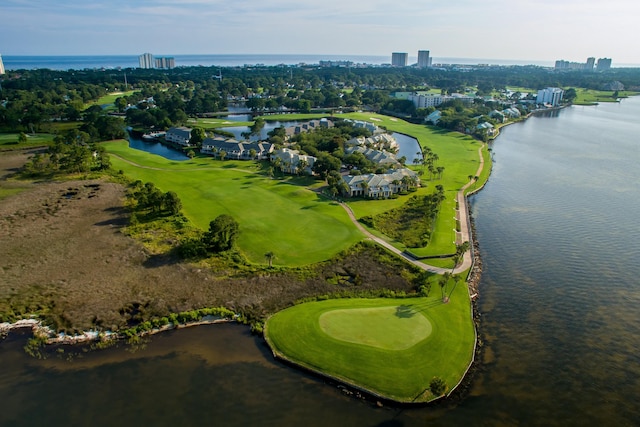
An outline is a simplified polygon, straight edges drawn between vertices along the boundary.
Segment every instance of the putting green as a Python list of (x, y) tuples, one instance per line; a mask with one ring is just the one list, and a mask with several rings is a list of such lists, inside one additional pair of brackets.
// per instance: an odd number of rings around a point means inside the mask
[(334, 339), (356, 344), (360, 344), (387, 350), (405, 350), (425, 339), (431, 334), (432, 330), (431, 322), (420, 313), (407, 306), (390, 306), (386, 307), (332, 310), (324, 313), (319, 317), (319, 324), (322, 331)]

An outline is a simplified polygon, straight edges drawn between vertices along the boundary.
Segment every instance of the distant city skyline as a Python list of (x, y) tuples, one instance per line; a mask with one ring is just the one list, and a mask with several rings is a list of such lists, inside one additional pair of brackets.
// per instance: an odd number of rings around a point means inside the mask
[(570, 61), (582, 61), (587, 57), (614, 58), (614, 64), (640, 64), (640, 56), (629, 33), (640, 13), (640, 4), (634, 0), (586, 1), (569, 0), (528, 2), (459, 0), (454, 4), (432, 0), (407, 0), (403, 2), (354, 0), (350, 2), (331, 0), (319, 3), (305, 3), (288, 0), (270, 0), (235, 2), (220, 0), (142, 0), (134, 2), (119, 0), (87, 2), (79, 0), (65, 0), (64, 4), (39, 0), (4, 0), (0, 8), (3, 24), (0, 28), (0, 52), (5, 55), (139, 55), (143, 52), (153, 52), (163, 56), (186, 54), (292, 54), (311, 53), (331, 55), (385, 55), (391, 57), (391, 52), (409, 52), (409, 60), (413, 61), (419, 51), (428, 47), (433, 57), (462, 58), (494, 58), (517, 61), (552, 62), (561, 58)]

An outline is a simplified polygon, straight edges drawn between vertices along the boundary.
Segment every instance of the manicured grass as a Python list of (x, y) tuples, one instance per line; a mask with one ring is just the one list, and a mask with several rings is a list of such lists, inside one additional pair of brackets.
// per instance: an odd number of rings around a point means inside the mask
[(315, 183), (307, 178), (270, 179), (260, 173), (257, 162), (218, 161), (208, 157), (200, 157), (187, 161), (173, 161), (141, 151), (130, 149), (125, 141), (104, 143), (108, 151), (144, 167), (135, 166), (112, 155), (113, 169), (120, 170), (133, 179), (153, 183), (163, 191), (175, 191), (181, 199), (185, 215), (197, 226), (204, 230), (208, 229), (209, 222), (219, 215), (225, 213), (235, 218), (240, 225), (239, 248), (252, 262), (265, 263), (264, 253), (275, 252), (274, 264), (300, 266), (328, 259), (362, 239), (362, 235), (350, 221), (344, 209), (335, 203), (326, 200), (306, 188), (307, 184)]
[(623, 98), (637, 94), (635, 92), (619, 91), (617, 97), (613, 97), (614, 91), (602, 91), (578, 88), (576, 91), (577, 96), (573, 103), (576, 105), (591, 105), (596, 104), (602, 102), (616, 102), (618, 98)]
[(134, 90), (123, 92), (116, 92), (105, 95), (101, 97), (97, 100), (87, 104), (87, 107), (93, 105), (106, 105), (113, 104), (117, 98), (127, 96), (129, 96), (135, 92)]
[(250, 126), (254, 123), (251, 121), (244, 122), (242, 121), (231, 121), (224, 117), (220, 118), (189, 118), (187, 126), (194, 127), (200, 127), (207, 130), (212, 129), (223, 127), (238, 126)]
[(48, 145), (53, 139), (55, 135), (49, 134), (27, 134), (27, 142), (23, 144), (18, 144), (19, 133), (2, 133), (0, 136), (0, 151), (11, 150), (15, 150)]
[[(455, 253), (455, 233), (456, 223), (454, 218), (455, 196), (458, 190), (467, 183), (470, 175), (475, 176), (479, 165), (478, 149), (482, 143), (469, 136), (435, 127), (413, 124), (400, 119), (373, 113), (348, 113), (334, 115), (334, 117), (368, 121), (393, 131), (406, 134), (416, 138), (422, 147), (428, 147), (440, 157), (436, 166), (443, 166), (445, 170), (441, 179), (430, 180), (426, 169), (422, 179), (422, 186), (415, 195), (433, 194), (436, 185), (443, 185), (446, 198), (442, 203), (430, 243), (427, 247), (411, 249), (418, 256), (428, 256)], [(396, 199), (379, 200), (357, 199), (346, 199), (357, 218), (381, 213), (400, 206), (406, 202), (409, 196), (402, 196)], [(284, 114), (264, 116), (267, 120), (299, 120), (326, 117), (326, 114)], [(476, 185), (486, 181), (490, 167), (490, 160), (486, 148), (482, 151), (485, 158), (485, 168)], [(406, 249), (398, 242), (390, 242), (400, 249)], [(419, 172), (422, 167), (408, 166)], [(444, 267), (449, 263), (443, 260)]]
[(449, 303), (445, 304), (440, 301), (439, 290), (434, 289), (430, 298), (392, 299), (344, 299), (307, 303), (288, 308), (269, 318), (265, 327), (265, 337), (276, 354), (304, 367), (341, 380), (394, 400), (405, 402), (430, 400), (434, 397), (426, 390), (432, 377), (439, 376), (445, 380), (449, 389), (456, 385), (464, 375), (473, 355), (475, 336), (467, 287), (461, 285), (456, 288)]

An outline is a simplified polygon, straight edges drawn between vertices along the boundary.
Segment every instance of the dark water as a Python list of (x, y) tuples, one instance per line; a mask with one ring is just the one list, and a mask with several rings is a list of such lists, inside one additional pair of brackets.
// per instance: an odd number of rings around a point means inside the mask
[(496, 161), (489, 184), (472, 202), (485, 269), (480, 289), (485, 354), (483, 367), (475, 376), (470, 393), (460, 404), (412, 409), (379, 408), (343, 395), (338, 389), (273, 361), (261, 340), (251, 337), (243, 325), (219, 325), (187, 329), (154, 337), (144, 350), (133, 353), (118, 348), (90, 354), (71, 362), (54, 357), (42, 362), (23, 355), (24, 338), (14, 339), (0, 343), (0, 425), (168, 425), (369, 426), (378, 425), (401, 426), (635, 426), (640, 425), (640, 310), (639, 228), (637, 214), (640, 209), (640, 97), (619, 104), (569, 108), (552, 117), (537, 117), (505, 129), (493, 147)]
[(187, 160), (190, 158), (182, 153), (182, 152), (164, 145), (159, 142), (153, 141), (149, 142), (129, 136), (129, 147), (139, 150), (144, 151), (164, 157), (171, 160)]

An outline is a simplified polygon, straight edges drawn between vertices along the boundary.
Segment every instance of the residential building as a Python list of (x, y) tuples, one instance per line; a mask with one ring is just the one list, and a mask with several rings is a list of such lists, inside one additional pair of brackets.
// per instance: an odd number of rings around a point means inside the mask
[(308, 174), (312, 174), (312, 169), (317, 159), (316, 157), (307, 155), (300, 154), (299, 151), (286, 148), (283, 148), (272, 153), (270, 157), (272, 163), (280, 163), (280, 168), (283, 172), (293, 174), (299, 173), (299, 168), (302, 161), (304, 164), (304, 172)]
[(393, 52), (395, 53), (392, 53), (392, 66), (405, 67), (408, 65), (408, 53), (397, 52)]
[(312, 120), (292, 126), (285, 128), (285, 138), (288, 139), (296, 135), (314, 130), (314, 129), (323, 127), (326, 128), (332, 128), (334, 125), (334, 123), (326, 118), (323, 118), (318, 120)]
[(422, 50), (418, 51), (418, 59), (417, 66), (420, 68), (427, 68), (431, 66), (431, 65), (432, 58), (430, 58), (430, 51), (426, 50)]
[(586, 59), (588, 60), (587, 61), (585, 65), (585, 70), (589, 71), (593, 71), (595, 64), (595, 57), (590, 57)]
[(550, 105), (553, 107), (557, 107), (560, 103), (563, 97), (564, 92), (561, 88), (553, 87), (549, 87), (538, 91), (537, 99), (536, 100), (537, 104), (541, 104)]
[(168, 142), (175, 143), (179, 145), (187, 147), (190, 146), (191, 133), (192, 129), (185, 127), (173, 127), (166, 131), (165, 140)]
[(428, 93), (424, 94), (419, 94), (416, 93), (409, 95), (407, 99), (413, 102), (416, 108), (421, 108), (436, 107), (440, 105), (448, 99), (448, 97), (444, 95)]
[(612, 60), (609, 58), (599, 58), (597, 64), (596, 69), (599, 71), (607, 70), (611, 68), (611, 64)]
[(377, 165), (382, 166), (392, 167), (401, 165), (394, 154), (383, 150), (378, 150), (371, 148), (363, 146), (356, 145), (356, 146), (345, 147), (344, 153), (348, 155), (357, 152), (359, 152), (363, 154), (368, 160)]
[(425, 118), (425, 123), (430, 123), (434, 125), (437, 125), (438, 121), (442, 118), (442, 114), (438, 109), (430, 114)]
[(389, 151), (396, 153), (399, 149), (399, 145), (396, 140), (391, 134), (385, 133), (379, 133), (367, 138), (363, 137), (359, 137), (353, 138), (345, 142), (345, 147), (352, 147), (357, 146)]
[(0, 75), (1, 75), (5, 74), (5, 70), (1, 55), (0, 56)]
[(234, 139), (228, 139), (220, 137), (214, 138), (206, 138), (202, 144), (201, 153), (221, 157), (221, 152), (225, 152), (224, 159), (247, 160), (267, 160), (274, 149), (274, 145), (268, 142), (238, 141)]
[(165, 69), (171, 69), (175, 68), (175, 59), (172, 57), (161, 57), (159, 58), (155, 58), (155, 66), (156, 68)]
[(348, 190), (348, 195), (352, 197), (357, 196), (364, 196), (372, 198), (387, 198), (394, 194), (404, 190), (408, 190), (409, 182), (413, 185), (419, 186), (420, 181), (416, 173), (409, 169), (403, 168), (401, 169), (390, 169), (387, 173), (383, 174), (349, 175), (343, 176), (343, 180)]
[(150, 53), (145, 53), (139, 56), (139, 68), (148, 69), (154, 68), (154, 64), (155, 66), (153, 55)]
[(379, 127), (373, 123), (368, 122), (364, 121), (348, 119), (346, 119), (343, 121), (350, 123), (356, 128), (366, 129), (372, 133), (376, 133), (380, 131)]

